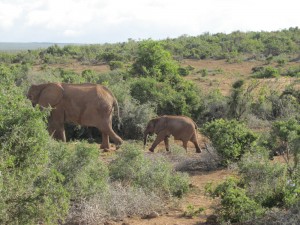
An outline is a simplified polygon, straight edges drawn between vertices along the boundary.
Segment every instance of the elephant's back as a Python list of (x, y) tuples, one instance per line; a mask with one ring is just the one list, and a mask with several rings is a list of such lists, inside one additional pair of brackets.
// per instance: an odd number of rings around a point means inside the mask
[(189, 126), (193, 127), (195, 126), (195, 122), (190, 118), (186, 116), (182, 116), (170, 115), (166, 115), (168, 116), (164, 116), (168, 118), (168, 120), (175, 121), (182, 126)]
[(64, 90), (64, 94), (65, 100), (73, 105), (77, 105), (81, 106), (83, 105), (86, 107), (93, 106), (91, 107), (96, 107), (100, 105), (107, 105), (105, 104), (112, 105), (113, 103), (113, 99), (109, 93), (102, 87), (104, 86), (93, 84), (64, 84), (63, 86)]

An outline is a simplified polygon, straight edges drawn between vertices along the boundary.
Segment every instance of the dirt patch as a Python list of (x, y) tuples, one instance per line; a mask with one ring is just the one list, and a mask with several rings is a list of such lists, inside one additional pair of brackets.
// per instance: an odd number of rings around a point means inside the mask
[[(208, 140), (203, 136), (199, 134), (198, 139), (203, 151), (200, 154), (195, 152), (195, 149), (192, 143), (189, 143), (188, 148), (188, 153), (184, 152), (179, 155), (173, 155), (176, 153), (172, 153), (172, 146), (178, 145), (182, 146), (181, 141), (175, 141), (170, 137), (171, 152), (166, 152), (165, 147), (163, 142), (159, 144), (155, 150), (155, 153), (150, 153), (145, 150), (146, 157), (153, 157), (161, 155), (169, 159), (173, 163), (175, 168), (182, 162), (185, 166), (178, 171), (187, 172), (190, 176), (190, 185), (191, 189), (189, 193), (181, 199), (171, 202), (164, 211), (159, 213), (159, 216), (151, 219), (136, 217), (126, 218), (121, 221), (110, 221), (106, 224), (114, 224), (123, 225), (127, 224), (134, 225), (175, 225), (206, 224), (207, 218), (211, 217), (215, 213), (214, 209), (219, 203), (218, 199), (213, 199), (205, 194), (205, 187), (207, 183), (220, 183), (233, 173), (231, 170), (221, 169), (216, 165), (210, 165), (215, 163), (213, 152), (208, 152), (204, 147)], [(190, 205), (196, 209), (201, 208), (205, 210), (194, 217), (183, 216), (185, 212)]]
[[(102, 73), (109, 72), (110, 70), (109, 66), (106, 64), (87, 65), (81, 63), (76, 61), (73, 61), (67, 64), (48, 64), (47, 67), (53, 69), (55, 69), (62, 68), (66, 70), (70, 70), (80, 74), (85, 70), (92, 70), (98, 73)], [(34, 72), (35, 71), (40, 71), (42, 70), (42, 66), (41, 65), (37, 65), (33, 67)]]
[[(219, 89), (222, 94), (227, 96), (231, 94), (232, 84), (236, 81), (242, 79), (249, 83), (253, 80), (252, 75), (252, 68), (260, 66), (266, 66), (265, 62), (255, 61), (247, 61), (239, 63), (229, 63), (224, 60), (185, 60), (182, 62), (182, 66), (190, 66), (195, 67), (191, 74), (186, 77), (186, 79), (194, 81), (200, 88), (204, 93), (210, 92), (210, 91), (215, 89)], [(261, 87), (266, 86), (273, 90), (284, 90), (286, 86), (290, 85), (294, 82), (296, 78), (288, 77), (279, 77), (281, 78), (258, 79), (259, 85)], [(294, 62), (289, 62), (281, 69), (283, 70), (288, 68), (292, 66), (300, 65)], [(202, 75), (201, 71), (206, 69), (206, 75)], [(277, 64), (272, 64), (271, 67), (277, 67)]]
[[(111, 222), (111, 224), (115, 224), (146, 225), (177, 225), (206, 224), (207, 218), (214, 215), (214, 210), (215, 206), (219, 204), (218, 200), (206, 196), (204, 188), (207, 183), (212, 182), (216, 182), (218, 183), (222, 181), (233, 173), (229, 170), (224, 169), (220, 169), (215, 171), (205, 172), (198, 171), (190, 173), (191, 185), (192, 189), (190, 193), (177, 203), (173, 203), (169, 207), (167, 211), (155, 218), (149, 219), (144, 219), (136, 217), (131, 218), (127, 218), (121, 221), (115, 222)], [(199, 208), (199, 207), (204, 208), (204, 212), (197, 216), (193, 217), (185, 217), (184, 213), (189, 205)]]

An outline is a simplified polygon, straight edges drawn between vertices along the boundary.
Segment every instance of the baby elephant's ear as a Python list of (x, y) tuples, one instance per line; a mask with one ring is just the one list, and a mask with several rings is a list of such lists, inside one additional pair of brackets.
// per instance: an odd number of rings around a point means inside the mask
[(39, 98), (38, 104), (43, 107), (50, 107), (48, 106), (54, 107), (60, 102), (63, 96), (63, 89), (61, 85), (59, 84), (53, 83), (49, 83), (42, 91)]
[(159, 117), (155, 119), (154, 122), (154, 127), (155, 133), (157, 133), (167, 128), (167, 118), (163, 117)]

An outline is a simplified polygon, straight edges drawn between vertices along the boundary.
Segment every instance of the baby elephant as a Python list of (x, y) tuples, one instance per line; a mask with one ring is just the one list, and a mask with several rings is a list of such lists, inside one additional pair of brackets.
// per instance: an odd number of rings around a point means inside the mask
[(167, 151), (169, 151), (169, 143), (168, 139), (170, 135), (174, 136), (174, 140), (181, 140), (186, 151), (187, 151), (187, 144), (189, 140), (195, 145), (197, 154), (201, 152), (201, 149), (197, 141), (197, 126), (193, 120), (188, 117), (184, 116), (178, 116), (164, 115), (150, 120), (144, 132), (144, 147), (146, 144), (148, 134), (152, 135), (153, 133), (158, 134), (149, 151), (153, 152), (156, 146), (162, 141), (164, 141)]

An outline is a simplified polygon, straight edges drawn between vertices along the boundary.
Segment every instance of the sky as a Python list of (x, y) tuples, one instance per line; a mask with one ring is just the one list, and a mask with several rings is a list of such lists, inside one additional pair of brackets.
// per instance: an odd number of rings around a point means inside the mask
[(169, 38), (175, 38), (183, 35), (196, 36), (207, 32), (211, 34), (220, 33), (230, 33), (234, 31), (272, 31), (286, 29), (293, 27), (300, 27), (300, 0), (295, 0), (0, 0), (0, 42), (40, 42), (63, 43), (108, 43), (125, 42), (129, 39), (138, 40), (150, 39), (157, 40)]

